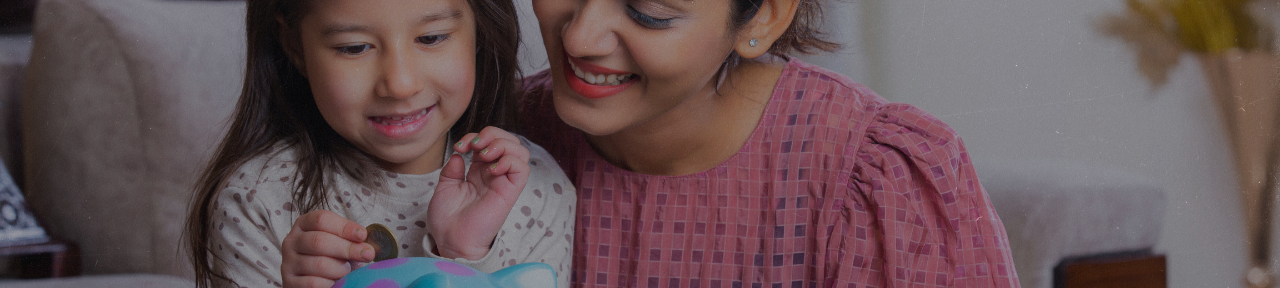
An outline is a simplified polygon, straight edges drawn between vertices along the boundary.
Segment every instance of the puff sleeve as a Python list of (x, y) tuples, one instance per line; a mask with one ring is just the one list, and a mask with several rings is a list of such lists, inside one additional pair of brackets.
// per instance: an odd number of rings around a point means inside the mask
[(913, 287), (923, 284), (930, 287), (1019, 287), (1009, 247), (1008, 238), (1001, 222), (981, 185), (962, 141), (951, 128), (938, 119), (915, 107), (904, 104), (886, 104), (867, 122), (864, 137), (853, 151), (855, 158), (848, 185), (854, 204), (847, 208), (852, 213), (860, 213), (867, 218), (866, 227), (858, 227), (850, 241), (870, 237), (880, 245), (864, 245), (866, 251), (856, 251), (880, 256), (872, 258), (872, 266), (882, 265), (882, 269), (851, 269), (843, 273), (872, 273), (881, 275), (842, 275), (854, 278), (880, 278), (887, 287)]

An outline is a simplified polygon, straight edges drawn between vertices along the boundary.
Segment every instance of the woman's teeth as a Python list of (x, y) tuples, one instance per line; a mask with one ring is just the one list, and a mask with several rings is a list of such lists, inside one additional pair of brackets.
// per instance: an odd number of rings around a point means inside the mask
[(571, 62), (569, 63), (576, 76), (586, 82), (593, 85), (614, 86), (624, 83), (633, 78), (636, 74), (593, 74), (588, 72), (584, 72)]
[(383, 125), (400, 126), (413, 122), (427, 114), (428, 109), (423, 109), (416, 113), (411, 115), (405, 116), (376, 117), (372, 117), (374, 121), (379, 123)]

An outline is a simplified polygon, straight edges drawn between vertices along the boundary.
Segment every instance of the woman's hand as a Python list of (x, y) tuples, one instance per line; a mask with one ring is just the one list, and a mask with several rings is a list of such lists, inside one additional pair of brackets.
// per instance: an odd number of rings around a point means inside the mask
[(332, 287), (338, 279), (352, 271), (347, 261), (366, 262), (374, 260), (374, 251), (372, 246), (363, 242), (367, 236), (367, 231), (357, 223), (328, 210), (315, 210), (299, 217), (283, 241), (281, 249), (282, 254), (281, 273), (283, 287)]
[(448, 258), (463, 258), (471, 260), (478, 260), (487, 254), (502, 225), (525, 186), (529, 176), (529, 152), (515, 135), (495, 127), (487, 127), (479, 133), (466, 134), (453, 148), (460, 153), (474, 152), (470, 169), (465, 169), (462, 156), (452, 155), (441, 172), (438, 186), (429, 206), (428, 229), (440, 256)]

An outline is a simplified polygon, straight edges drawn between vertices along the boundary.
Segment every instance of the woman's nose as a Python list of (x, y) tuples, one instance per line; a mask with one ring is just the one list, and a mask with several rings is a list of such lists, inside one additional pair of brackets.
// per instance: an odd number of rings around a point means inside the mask
[(381, 77), (376, 93), (382, 97), (390, 97), (400, 99), (405, 99), (418, 93), (424, 89), (424, 82), (420, 76), (416, 72), (414, 62), (410, 54), (413, 49), (398, 49), (392, 48), (384, 49), (383, 59), (380, 59)]
[(618, 19), (626, 19), (621, 13), (609, 13), (616, 9), (617, 1), (611, 0), (582, 0), (583, 5), (577, 12), (575, 16), (562, 30), (564, 50), (572, 57), (581, 57), (602, 56), (612, 54), (619, 44), (617, 36), (614, 31)]

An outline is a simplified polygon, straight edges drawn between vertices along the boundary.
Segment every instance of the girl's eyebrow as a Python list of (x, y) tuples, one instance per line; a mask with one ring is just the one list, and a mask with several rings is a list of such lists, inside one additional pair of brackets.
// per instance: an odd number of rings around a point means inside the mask
[(443, 20), (447, 20), (458, 19), (462, 17), (461, 11), (454, 9), (448, 9), (450, 10), (425, 15), (419, 19), (419, 24), (425, 24), (437, 21)]
[[(367, 32), (372, 30), (369, 26), (353, 24), (331, 24), (333, 25), (328, 25), (322, 30), (321, 35), (328, 36), (344, 33), (359, 32)], [(454, 9), (425, 15), (419, 18), (418, 23), (420, 25), (443, 20), (461, 19), (462, 15), (461, 11)]]
[(321, 35), (324, 36), (329, 36), (337, 34), (356, 32), (366, 32), (371, 30), (369, 26), (359, 25), (335, 24), (331, 24), (333, 25), (328, 25), (322, 30)]

